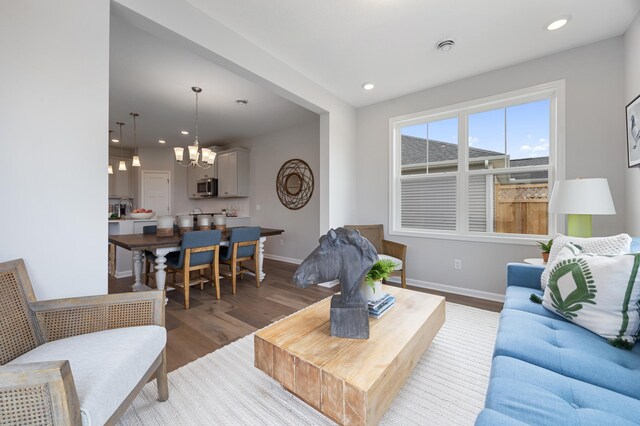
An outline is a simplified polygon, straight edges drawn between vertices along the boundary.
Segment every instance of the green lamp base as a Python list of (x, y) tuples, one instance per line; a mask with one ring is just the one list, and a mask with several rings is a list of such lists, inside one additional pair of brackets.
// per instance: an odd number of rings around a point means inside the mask
[(569, 214), (567, 220), (567, 233), (569, 236), (582, 237), (592, 237), (592, 215), (584, 214)]

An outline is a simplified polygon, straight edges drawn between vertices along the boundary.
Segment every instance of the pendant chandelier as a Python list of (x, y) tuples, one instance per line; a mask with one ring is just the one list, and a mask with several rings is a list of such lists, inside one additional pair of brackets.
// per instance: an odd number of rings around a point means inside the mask
[(189, 163), (183, 163), (184, 152), (184, 148), (180, 147), (174, 147), (176, 161), (180, 166), (187, 167), (199, 167), (204, 169), (208, 169), (213, 165), (216, 155), (217, 154), (210, 149), (206, 148), (199, 149), (198, 132), (198, 96), (202, 91), (202, 89), (194, 86), (190, 89), (196, 94), (195, 125), (195, 139), (193, 145), (188, 146), (189, 158)]
[(133, 112), (129, 114), (133, 117), (134, 135), (134, 154), (132, 160), (132, 167), (140, 167), (141, 165), (137, 150), (137, 144), (136, 123), (136, 118), (140, 115), (137, 113), (133, 113)]
[(120, 135), (121, 153), (121, 158), (119, 162), (118, 170), (121, 171), (125, 171), (127, 170), (125, 160), (124, 162), (123, 148), (123, 144), (124, 142), (122, 134), (122, 126), (126, 123), (120, 122), (116, 122), (116, 123), (120, 128), (120, 132), (119, 130)]
[[(113, 168), (111, 164), (109, 164), (108, 167), (108, 174), (111, 175), (113, 174)], [(111, 133), (113, 133), (113, 130), (109, 130), (108, 143), (109, 145), (109, 141), (111, 140)]]

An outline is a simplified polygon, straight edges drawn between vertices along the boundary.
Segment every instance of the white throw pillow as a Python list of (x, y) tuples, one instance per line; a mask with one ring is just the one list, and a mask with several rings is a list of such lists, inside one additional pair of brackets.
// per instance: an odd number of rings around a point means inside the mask
[(616, 346), (630, 348), (640, 337), (640, 253), (607, 256), (584, 253), (571, 243), (567, 243), (560, 251), (551, 265), (549, 283), (545, 290), (542, 303), (545, 308), (562, 316), (566, 319), (607, 339)]
[(631, 237), (627, 234), (620, 234), (615, 236), (605, 237), (598, 237), (588, 238), (567, 236), (558, 233), (554, 237), (547, 264), (541, 276), (541, 288), (543, 291), (548, 284), (550, 268), (559, 252), (564, 248), (567, 242), (577, 245), (585, 253), (589, 253), (601, 255), (615, 255), (629, 253), (631, 249)]

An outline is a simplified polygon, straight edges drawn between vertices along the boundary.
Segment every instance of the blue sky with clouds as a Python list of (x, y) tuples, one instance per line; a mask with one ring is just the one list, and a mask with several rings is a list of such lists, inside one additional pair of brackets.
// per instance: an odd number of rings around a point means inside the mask
[[(469, 145), (472, 147), (509, 154), (512, 159), (549, 156), (549, 112), (550, 104), (549, 100), (543, 100), (469, 115)], [(457, 118), (453, 118), (425, 124), (403, 127), (401, 134), (453, 143), (458, 143), (457, 130), (458, 122)]]

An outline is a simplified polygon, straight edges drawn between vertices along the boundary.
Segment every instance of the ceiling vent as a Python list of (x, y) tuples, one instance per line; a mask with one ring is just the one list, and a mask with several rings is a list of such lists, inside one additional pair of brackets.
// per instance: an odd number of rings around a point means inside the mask
[(454, 40), (449, 39), (441, 41), (437, 45), (437, 50), (441, 52), (447, 52), (451, 50), (452, 50), (455, 45), (455, 44)]

